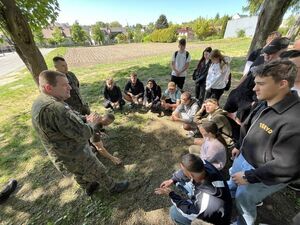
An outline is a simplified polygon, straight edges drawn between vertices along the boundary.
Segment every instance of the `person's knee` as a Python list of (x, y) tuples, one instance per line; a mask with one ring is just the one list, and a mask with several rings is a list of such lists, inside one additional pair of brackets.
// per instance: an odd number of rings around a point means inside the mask
[(183, 129), (185, 130), (189, 130), (188, 131), (192, 129), (192, 126), (190, 124), (184, 123), (183, 125)]
[(252, 194), (247, 191), (247, 189), (242, 189), (244, 190), (237, 190), (235, 194), (235, 198), (237, 206), (238, 205), (244, 205), (245, 203), (250, 204), (248, 203), (253, 202), (255, 204), (253, 192)]

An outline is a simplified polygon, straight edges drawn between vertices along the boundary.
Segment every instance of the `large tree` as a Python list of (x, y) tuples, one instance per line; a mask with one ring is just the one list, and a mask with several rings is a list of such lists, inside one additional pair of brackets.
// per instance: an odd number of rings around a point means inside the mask
[(96, 22), (96, 24), (91, 26), (92, 32), (92, 37), (96, 43), (97, 44), (101, 44), (99, 45), (103, 44), (103, 43), (105, 39), (104, 33), (101, 29), (103, 26), (104, 25), (100, 22)]
[(31, 73), (36, 83), (38, 83), (38, 76), (41, 71), (47, 69), (47, 66), (43, 57), (36, 45), (34, 39), (31, 28), (35, 30), (41, 29), (41, 27), (46, 26), (55, 21), (56, 17), (58, 16), (59, 6), (57, 0), (42, 0), (38, 1), (32, 0), (0, 0), (0, 26), (3, 31), (10, 37), (13, 42), (15, 46), (16, 51), (28, 69)]
[(168, 21), (165, 15), (162, 14), (162, 16), (161, 14), (155, 24), (155, 28), (157, 29), (161, 29), (168, 28), (169, 26)]
[(84, 44), (87, 39), (88, 35), (79, 24), (78, 21), (74, 21), (76, 22), (72, 25), (71, 30), (71, 35), (72, 39), (74, 42), (75, 43), (80, 44)]
[(248, 0), (248, 8), (251, 14), (255, 14), (255, 13), (259, 12), (258, 16), (258, 20), (254, 36), (251, 43), (248, 53), (249, 54), (255, 49), (263, 47), (265, 45), (268, 34), (273, 31), (277, 30), (282, 22), (283, 17), (288, 8), (296, 4), (299, 4), (297, 0)]

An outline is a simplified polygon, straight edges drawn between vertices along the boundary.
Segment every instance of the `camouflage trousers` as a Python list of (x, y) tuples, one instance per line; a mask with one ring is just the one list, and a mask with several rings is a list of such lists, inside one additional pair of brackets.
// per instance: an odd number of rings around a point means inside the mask
[(61, 172), (61, 163), (63, 168), (63, 169), (73, 174), (75, 179), (80, 186), (85, 189), (93, 182), (97, 182), (102, 187), (109, 191), (115, 184), (115, 182), (107, 173), (107, 169), (99, 160), (92, 151), (91, 147), (87, 144), (84, 148), (82, 153), (78, 156), (71, 157), (67, 159), (63, 159), (59, 160), (61, 162), (59, 167), (56, 162), (52, 161), (55, 165)]

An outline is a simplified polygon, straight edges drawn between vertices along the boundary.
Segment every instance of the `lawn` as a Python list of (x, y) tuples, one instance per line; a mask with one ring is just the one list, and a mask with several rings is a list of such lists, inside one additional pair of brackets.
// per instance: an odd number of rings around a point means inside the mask
[[(159, 118), (153, 113), (131, 112), (125, 114), (116, 114), (116, 122), (108, 128), (109, 138), (103, 141), (111, 153), (118, 152), (124, 163), (124, 167), (115, 167), (109, 161), (101, 159), (108, 169), (110, 174), (117, 179), (129, 178), (134, 184), (127, 193), (113, 196), (109, 196), (103, 190), (96, 194), (92, 199), (87, 197), (70, 176), (63, 177), (49, 161), (46, 153), (32, 128), (30, 111), (32, 103), (39, 93), (37, 88), (31, 76), (26, 70), (21, 70), (18, 75), (20, 79), (14, 82), (0, 87), (0, 185), (6, 183), (8, 179), (13, 177), (17, 179), (20, 185), (16, 193), (4, 204), (0, 206), (0, 224), (127, 224), (170, 224), (168, 217), (168, 208), (170, 204), (168, 199), (154, 195), (152, 191), (178, 167), (177, 163), (180, 156), (186, 152), (191, 141), (186, 137), (179, 125), (173, 123), (165, 117)], [(110, 76), (114, 77), (118, 84), (122, 89), (131, 72), (136, 71), (143, 82), (152, 76), (165, 90), (170, 71), (170, 54), (162, 53), (157, 55), (138, 57), (128, 60), (121, 60), (114, 63), (104, 63), (87, 66), (78, 66), (69, 69), (76, 74), (81, 83), (81, 91), (84, 99), (90, 104), (93, 111), (104, 113), (102, 93), (105, 79)], [(222, 49), (226, 55), (233, 57), (232, 65), (232, 71), (234, 78), (238, 79), (241, 75), (248, 47), (250, 43), (250, 39), (228, 39), (196, 43), (192, 43), (193, 48), (189, 49), (192, 59), (189, 75), (195, 67), (204, 47), (210, 45), (214, 48)], [(259, 220), (273, 224), (288, 224), (294, 214), (300, 209), (299, 198), (293, 191), (285, 190), (268, 199), (259, 214)], [(59, 48), (47, 55), (46, 60), (49, 68), (54, 68), (51, 62), (52, 56), (68, 54), (69, 48)], [(193, 90), (192, 80), (188, 78), (188, 90)], [(118, 50), (123, 49), (121, 45), (117, 46)]]

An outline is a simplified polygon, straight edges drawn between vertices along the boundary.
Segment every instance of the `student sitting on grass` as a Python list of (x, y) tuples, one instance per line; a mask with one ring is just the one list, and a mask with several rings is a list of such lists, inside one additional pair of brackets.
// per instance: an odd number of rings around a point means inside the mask
[(161, 105), (163, 110), (169, 110), (174, 111), (180, 103), (180, 100), (181, 94), (180, 90), (176, 88), (176, 84), (174, 82), (170, 82), (169, 81), (167, 91), (166, 89), (162, 97), (161, 101)]
[(218, 170), (222, 170), (225, 166), (227, 157), (226, 154), (227, 145), (224, 139), (218, 130), (217, 124), (211, 121), (206, 121), (199, 125), (199, 129), (202, 136), (203, 137), (202, 142), (203, 142), (200, 148), (200, 145), (191, 145), (189, 148), (189, 152), (196, 155), (200, 156), (200, 158), (209, 162), (215, 166)]
[(127, 83), (124, 90), (125, 95), (124, 96), (125, 100), (131, 103), (131, 104), (132, 109), (135, 105), (141, 105), (143, 104), (144, 90), (144, 86), (142, 82), (138, 79), (137, 78), (137, 73), (133, 72), (130, 76), (130, 79)]
[(113, 110), (118, 109), (122, 110), (123, 105), (125, 105), (125, 101), (123, 99), (122, 94), (120, 89), (117, 85), (116, 86), (114, 81), (111, 77), (106, 80), (106, 84), (104, 90), (104, 107), (106, 108), (110, 108)]
[(161, 93), (161, 89), (159, 85), (156, 84), (155, 80), (151, 79), (149, 79), (146, 86), (144, 98), (144, 106), (147, 108), (151, 109), (152, 112), (156, 112), (159, 110), (160, 106)]

